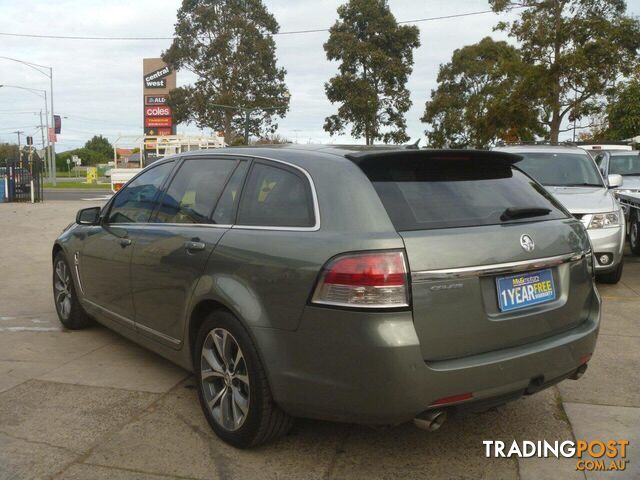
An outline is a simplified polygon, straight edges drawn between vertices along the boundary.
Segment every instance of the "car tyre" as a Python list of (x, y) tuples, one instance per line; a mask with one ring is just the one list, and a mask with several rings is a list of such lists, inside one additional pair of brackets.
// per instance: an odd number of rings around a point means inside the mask
[(630, 217), (629, 240), (632, 253), (636, 255), (640, 255), (640, 214), (635, 211), (632, 211)]
[(271, 441), (288, 433), (294, 420), (279, 408), (273, 400), (264, 368), (251, 338), (245, 329), (231, 313), (225, 310), (217, 310), (209, 315), (199, 329), (195, 344), (193, 362), (199, 400), (207, 421), (218, 436), (227, 443), (238, 448), (250, 448)]
[(597, 275), (597, 280), (602, 283), (607, 284), (617, 284), (620, 280), (622, 276), (624, 262), (621, 260), (617, 267), (613, 271), (603, 274)]
[(90, 326), (93, 322), (80, 303), (75, 286), (73, 276), (65, 255), (61, 250), (56, 254), (53, 264), (53, 289), (54, 301), (58, 317), (63, 326), (68, 329), (75, 330), (82, 329)]

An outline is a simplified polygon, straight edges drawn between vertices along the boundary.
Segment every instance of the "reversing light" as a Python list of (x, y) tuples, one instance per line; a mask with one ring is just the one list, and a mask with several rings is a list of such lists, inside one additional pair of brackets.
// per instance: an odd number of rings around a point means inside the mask
[(405, 307), (409, 306), (407, 270), (404, 253), (400, 251), (388, 251), (340, 255), (333, 259), (324, 267), (312, 298), (312, 303), (347, 307), (372, 308), (384, 308)]

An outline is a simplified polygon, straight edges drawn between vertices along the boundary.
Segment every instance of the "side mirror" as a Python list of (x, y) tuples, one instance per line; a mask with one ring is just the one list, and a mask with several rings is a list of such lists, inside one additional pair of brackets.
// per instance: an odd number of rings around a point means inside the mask
[(76, 216), (76, 223), (82, 225), (96, 225), (99, 219), (101, 207), (90, 207), (79, 210)]
[(609, 188), (618, 188), (622, 186), (623, 184), (623, 178), (621, 175), (617, 174), (610, 174), (607, 179)]

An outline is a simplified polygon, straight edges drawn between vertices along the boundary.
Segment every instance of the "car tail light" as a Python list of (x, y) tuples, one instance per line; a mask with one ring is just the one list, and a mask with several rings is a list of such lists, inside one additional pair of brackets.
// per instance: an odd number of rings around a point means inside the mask
[(405, 307), (409, 306), (407, 268), (403, 252), (399, 251), (391, 252), (376, 252), (341, 255), (333, 259), (324, 267), (312, 298), (313, 303), (350, 307), (382, 308)]

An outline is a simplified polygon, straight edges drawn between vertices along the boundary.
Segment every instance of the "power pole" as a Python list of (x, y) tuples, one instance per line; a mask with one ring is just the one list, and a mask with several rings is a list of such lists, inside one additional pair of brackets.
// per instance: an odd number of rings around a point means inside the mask
[[(45, 163), (43, 158), (43, 164), (46, 165), (47, 169), (50, 174), (49, 156), (48, 153), (45, 148), (45, 136), (43, 123), (42, 116), (42, 111), (41, 109), (39, 114), (40, 118), (40, 129), (41, 133), (42, 151), (45, 152), (46, 157), (46, 161)], [(45, 104), (46, 106), (46, 102), (45, 100)]]
[(18, 134), (17, 135), (18, 139), (18, 152), (19, 156), (18, 157), (20, 165), (21, 167), (22, 165), (22, 155), (21, 146), (20, 135), (24, 133), (23, 131), (16, 131), (12, 133)]

